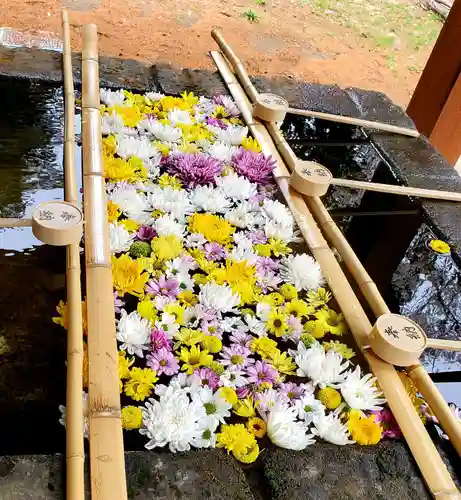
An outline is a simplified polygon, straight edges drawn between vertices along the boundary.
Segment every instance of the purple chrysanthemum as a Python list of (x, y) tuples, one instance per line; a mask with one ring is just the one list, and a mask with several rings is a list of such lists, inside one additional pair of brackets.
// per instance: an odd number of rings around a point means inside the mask
[(250, 393), (251, 392), (250, 387), (249, 385), (241, 387), (240, 387), (236, 389), (236, 393), (238, 398), (241, 399), (245, 399)]
[(254, 338), (253, 336), (244, 332), (237, 330), (232, 333), (229, 338), (229, 341), (234, 344), (249, 348), (251, 343)]
[(207, 117), (206, 120), (207, 125), (217, 127), (221, 129), (226, 129), (227, 127), (227, 125), (221, 120), (217, 118), (211, 117)]
[(229, 347), (223, 347), (220, 355), (222, 359), (220, 361), (223, 366), (227, 366), (239, 369), (242, 369), (249, 365), (254, 363), (254, 359), (250, 357), (251, 352), (248, 348), (235, 344)]
[(213, 260), (213, 261), (222, 259), (226, 256), (226, 252), (222, 246), (215, 242), (209, 242), (204, 245), (204, 249), (205, 257), (209, 260)]
[(380, 423), (383, 430), (382, 437), (385, 438), (396, 439), (400, 439), (403, 435), (401, 430), (390, 409), (385, 408), (379, 411), (372, 411), (371, 414), (375, 415), (375, 422)]
[(212, 369), (208, 368), (203, 368), (194, 370), (194, 374), (200, 378), (202, 385), (210, 387), (213, 391), (217, 389), (220, 385), (220, 381), (219, 377)]
[(175, 175), (180, 179), (183, 184), (190, 188), (194, 188), (200, 185), (214, 184), (216, 176), (220, 173), (223, 167), (222, 163), (216, 159), (203, 153), (185, 154), (181, 154), (170, 155), (167, 167), (168, 173)]
[(115, 313), (120, 313), (121, 311), (121, 309), (119, 309), (125, 305), (125, 302), (118, 297), (118, 292), (116, 291), (114, 291), (114, 307)]
[(277, 272), (279, 267), (278, 262), (269, 257), (258, 257), (256, 261), (255, 265), (257, 272), (263, 276), (269, 273), (273, 272)]
[(303, 387), (292, 382), (289, 382), (280, 384), (279, 389), (278, 387), (279, 392), (291, 402), (301, 398), (304, 394), (305, 390)]
[(278, 371), (271, 365), (265, 361), (258, 361), (254, 365), (247, 368), (248, 381), (255, 384), (260, 385), (266, 383), (273, 384), (277, 379), (278, 375)]
[(253, 230), (255, 231), (251, 231), (248, 235), (249, 239), (251, 240), (253, 244), (263, 244), (267, 243), (267, 238), (264, 231), (262, 230)]
[(276, 163), (271, 156), (266, 157), (261, 153), (247, 150), (241, 147), (237, 153), (233, 155), (231, 162), (234, 169), (238, 174), (243, 176), (252, 182), (259, 184), (266, 184), (271, 178), (273, 169), (275, 168)]
[(150, 280), (147, 285), (145, 290), (149, 294), (154, 296), (159, 295), (165, 296), (172, 300), (180, 293), (179, 283), (176, 279), (172, 278), (167, 279), (163, 274), (158, 280)]
[(156, 233), (154, 229), (150, 226), (146, 225), (144, 225), (140, 227), (136, 233), (135, 239), (142, 241), (149, 242), (155, 237)]
[(151, 347), (153, 351), (158, 351), (161, 349), (166, 349), (171, 350), (171, 342), (168, 336), (164, 330), (160, 329), (155, 329), (151, 331)]
[(155, 352), (147, 355), (146, 360), (147, 366), (156, 371), (158, 375), (164, 374), (170, 376), (176, 374), (179, 370), (179, 365), (176, 358), (172, 352), (165, 348), (163, 348)]

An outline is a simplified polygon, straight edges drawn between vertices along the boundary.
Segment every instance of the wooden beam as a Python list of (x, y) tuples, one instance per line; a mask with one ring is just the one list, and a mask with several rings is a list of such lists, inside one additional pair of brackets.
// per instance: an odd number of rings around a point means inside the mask
[(414, 121), (418, 130), (423, 134), (429, 137), (432, 132), (456, 81), (461, 71), (461, 28), (461, 0), (455, 0), (448, 17), (437, 40), (407, 109), (407, 113)]
[(434, 127), (432, 132), (429, 137), (431, 142), (446, 159), (450, 164), (454, 166), (461, 155), (461, 74), (457, 80)]

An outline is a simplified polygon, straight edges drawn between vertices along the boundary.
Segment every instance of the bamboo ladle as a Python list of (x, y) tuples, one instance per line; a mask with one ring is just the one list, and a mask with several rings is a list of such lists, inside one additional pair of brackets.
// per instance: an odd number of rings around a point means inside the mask
[(303, 110), (290, 107), (287, 101), (283, 97), (270, 93), (261, 93), (254, 103), (253, 115), (264, 121), (275, 122), (283, 121), (287, 113), (303, 116), (316, 118), (334, 122), (363, 127), (386, 132), (418, 138), (420, 134), (417, 130), (384, 123), (366, 120), (327, 113), (308, 110)]

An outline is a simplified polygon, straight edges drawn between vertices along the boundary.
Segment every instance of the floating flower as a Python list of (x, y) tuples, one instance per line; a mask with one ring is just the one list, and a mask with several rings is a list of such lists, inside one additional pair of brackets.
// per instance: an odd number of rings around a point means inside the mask
[(130, 378), (125, 383), (124, 390), (126, 395), (137, 401), (142, 401), (151, 395), (155, 383), (158, 379), (155, 371), (148, 368), (143, 369), (135, 367), (130, 370)]
[(122, 418), (122, 425), (123, 429), (128, 430), (132, 430), (139, 429), (142, 425), (142, 411), (140, 407), (132, 406), (126, 406), (128, 407), (123, 407), (121, 412)]
[(386, 400), (380, 397), (383, 394), (376, 388), (375, 383), (377, 379), (370, 374), (366, 374), (362, 378), (361, 373), (361, 369), (359, 365), (357, 365), (355, 370), (347, 374), (345, 380), (339, 384), (339, 388), (348, 406), (353, 409), (362, 410), (370, 410), (379, 411)]
[(380, 424), (382, 431), (382, 438), (398, 439), (402, 438), (403, 434), (400, 428), (391, 411), (391, 410), (384, 408), (379, 411), (373, 411), (372, 413), (375, 417), (375, 422)]
[(221, 190), (208, 186), (200, 186), (195, 189), (191, 197), (191, 203), (197, 208), (213, 214), (218, 213), (226, 213), (231, 206), (231, 202)]
[(144, 287), (149, 277), (148, 273), (144, 273), (142, 268), (137, 261), (133, 260), (127, 254), (122, 254), (119, 258), (112, 256), (112, 270), (114, 289), (122, 296), (127, 293), (137, 296), (142, 295)]
[(109, 242), (110, 252), (114, 254), (128, 251), (129, 250), (134, 238), (134, 235), (130, 234), (128, 230), (124, 226), (116, 222), (109, 224)]
[(175, 299), (180, 292), (179, 285), (178, 281), (173, 278), (167, 278), (163, 275), (157, 280), (150, 280), (147, 284), (145, 289), (146, 293), (154, 296), (159, 295), (165, 296), (171, 299), (171, 300)]
[(319, 264), (310, 256), (306, 254), (301, 254), (294, 256), (289, 256), (282, 259), (280, 271), (282, 278), (287, 282), (294, 285), (298, 291), (303, 290), (317, 290), (324, 282)]
[(159, 152), (151, 143), (147, 138), (143, 138), (139, 139), (135, 137), (128, 137), (118, 136), (116, 151), (118, 156), (126, 160), (130, 159), (133, 156), (143, 161), (147, 162), (150, 158), (154, 158), (156, 163), (160, 162), (161, 155)]
[(223, 192), (225, 196), (234, 200), (241, 201), (247, 200), (256, 193), (257, 186), (246, 179), (246, 178), (231, 172), (228, 175), (217, 178), (216, 183), (217, 187)]
[(100, 91), (100, 98), (102, 102), (106, 105), (111, 107), (115, 105), (122, 105), (125, 99), (125, 95), (123, 90), (121, 89), (114, 91), (109, 89), (101, 88)]
[(298, 413), (298, 417), (306, 422), (306, 424), (311, 424), (315, 416), (322, 417), (325, 415), (325, 406), (314, 396), (313, 392), (306, 391), (301, 398), (295, 401), (294, 406)]
[(269, 384), (273, 384), (277, 380), (278, 374), (277, 370), (264, 360), (259, 362), (259, 360), (253, 365), (248, 367), (247, 370), (248, 382), (253, 383), (259, 386), (265, 383)]
[(429, 247), (435, 252), (441, 254), (446, 254), (450, 253), (451, 250), (449, 245), (445, 242), (441, 240), (434, 239), (429, 242)]
[(246, 426), (249, 431), (257, 438), (261, 438), (265, 436), (267, 429), (266, 423), (260, 418), (256, 417), (252, 417), (247, 420)]
[(356, 355), (354, 350), (348, 347), (347, 344), (342, 343), (338, 341), (330, 341), (328, 342), (323, 342), (322, 345), (326, 351), (332, 350), (341, 354), (344, 359), (350, 359), (354, 357)]
[(361, 413), (356, 410), (352, 410), (349, 415), (348, 425), (348, 429), (354, 441), (361, 445), (372, 445), (376, 444), (381, 440), (382, 434), (382, 429), (378, 422), (376, 422), (376, 415), (371, 415), (368, 417), (363, 417)]
[(194, 370), (194, 375), (199, 377), (201, 385), (205, 387), (210, 387), (214, 391), (219, 387), (220, 383), (220, 377), (210, 368), (202, 368)]
[[(221, 431), (217, 436), (217, 447), (225, 448), (228, 452), (232, 452), (234, 456), (242, 458), (251, 454), (251, 458), (253, 458), (253, 453), (257, 446), (256, 440), (253, 434), (248, 431), (243, 424), (236, 424), (228, 425), (226, 424), (221, 426)], [(253, 461), (258, 457), (256, 456)]]
[(198, 368), (202, 366), (208, 366), (212, 362), (213, 358), (206, 350), (202, 351), (198, 345), (192, 345), (190, 350), (183, 347), (181, 349), (179, 358), (183, 363), (181, 370), (186, 371), (186, 373), (191, 374)]
[(206, 283), (205, 285), (201, 285), (200, 288), (199, 299), (201, 304), (207, 309), (220, 313), (233, 312), (235, 307), (240, 303), (240, 297), (238, 293), (234, 293), (228, 285), (220, 285), (213, 283)]
[(218, 216), (210, 214), (198, 214), (196, 213), (189, 217), (188, 230), (192, 233), (198, 233), (203, 235), (208, 241), (222, 244), (226, 244), (230, 242), (233, 234), (235, 232), (235, 228), (227, 221)]
[(288, 326), (286, 322), (286, 318), (285, 314), (281, 313), (277, 309), (273, 309), (269, 314), (266, 323), (266, 327), (269, 332), (279, 337), (283, 336), (286, 333)]
[(272, 172), (276, 165), (276, 162), (271, 157), (267, 157), (260, 153), (245, 150), (244, 148), (240, 148), (238, 152), (232, 157), (232, 165), (234, 169), (238, 174), (247, 178), (251, 182), (264, 185), (268, 183), (272, 176)]
[(342, 313), (338, 314), (333, 309), (324, 308), (319, 310), (315, 313), (315, 317), (321, 322), (321, 326), (323, 330), (330, 333), (334, 335), (341, 335), (346, 334), (348, 330), (347, 325), (344, 320)]
[(240, 345), (235, 344), (228, 347), (223, 347), (223, 348), (220, 354), (221, 360), (221, 364), (226, 367), (230, 367), (234, 370), (242, 370), (250, 364), (254, 364), (254, 359), (250, 358), (251, 351), (247, 348)]
[(214, 393), (210, 387), (200, 387), (197, 391), (194, 397), (198, 398), (204, 407), (207, 420), (214, 422), (214, 431), (219, 423), (224, 423), (226, 418), (230, 417), (230, 410), (232, 406), (227, 400), (218, 393)]
[(342, 400), (340, 392), (333, 388), (329, 387), (325, 387), (318, 392), (317, 396), (320, 402), (327, 408), (331, 410), (336, 409), (340, 405)]
[(154, 229), (151, 226), (147, 225), (144, 225), (140, 226), (136, 233), (135, 239), (145, 242), (150, 242), (156, 234)]
[(312, 290), (307, 292), (306, 297), (306, 301), (311, 305), (316, 308), (325, 307), (331, 299), (331, 293), (323, 288), (318, 288), (316, 291)]
[(330, 442), (337, 445), (344, 445), (354, 443), (354, 441), (349, 439), (348, 423), (343, 424), (340, 418), (336, 413), (324, 414), (316, 413), (313, 418), (313, 423), (315, 428), (312, 432), (326, 441)]
[(173, 259), (179, 255), (183, 249), (182, 243), (180, 239), (173, 235), (166, 236), (159, 236), (152, 239), (151, 244), (152, 249), (155, 257), (161, 261), (164, 261)]
[(248, 128), (237, 125), (229, 125), (226, 129), (216, 128), (212, 128), (213, 131), (216, 137), (216, 140), (225, 143), (236, 146), (240, 145), (246, 136), (248, 132)]
[(120, 318), (117, 325), (117, 331), (116, 336), (118, 341), (122, 343), (120, 348), (127, 351), (131, 355), (135, 354), (139, 357), (143, 358), (143, 350), (148, 350), (148, 345), (150, 338), (150, 322), (146, 319), (142, 318), (136, 310), (128, 314), (125, 310), (122, 310)]
[(151, 347), (154, 352), (164, 348), (171, 350), (171, 342), (166, 333), (161, 329), (157, 328), (151, 331)]
[(167, 166), (167, 169), (170, 174), (175, 175), (180, 179), (182, 183), (190, 188), (193, 188), (200, 185), (204, 185), (214, 183), (216, 176), (222, 171), (222, 164), (217, 160), (203, 153), (196, 154), (177, 154), (172, 157)]
[(175, 356), (169, 349), (165, 348), (161, 348), (153, 353), (147, 355), (146, 360), (147, 366), (154, 370), (159, 376), (163, 374), (170, 376), (176, 374), (179, 370), (179, 366)]

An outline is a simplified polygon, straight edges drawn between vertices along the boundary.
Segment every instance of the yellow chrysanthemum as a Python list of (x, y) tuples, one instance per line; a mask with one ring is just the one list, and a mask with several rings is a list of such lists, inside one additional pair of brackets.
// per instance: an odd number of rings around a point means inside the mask
[(145, 297), (140, 301), (138, 302), (137, 307), (137, 311), (141, 317), (149, 320), (153, 325), (158, 318), (158, 312), (153, 301), (149, 297)]
[(328, 331), (327, 325), (324, 321), (320, 320), (312, 320), (306, 322), (303, 326), (304, 332), (309, 335), (316, 339), (320, 339), (324, 337)]
[[(53, 322), (61, 326), (67, 330), (68, 328), (68, 305), (63, 301), (61, 299), (59, 303), (56, 307), (56, 311), (60, 316), (51, 318)], [(82, 322), (83, 334), (86, 335), (87, 333), (87, 308), (86, 301), (81, 301), (82, 313)]]
[(323, 307), (327, 305), (331, 298), (331, 293), (323, 288), (319, 288), (315, 291), (311, 291), (307, 292), (306, 301), (311, 305), (316, 308)]
[(340, 405), (342, 400), (340, 392), (333, 388), (329, 387), (326, 387), (318, 391), (317, 397), (324, 406), (329, 409), (334, 410)]
[(325, 308), (320, 310), (315, 313), (315, 317), (319, 320), (323, 322), (327, 331), (334, 335), (342, 335), (347, 333), (348, 329), (347, 325), (344, 320), (344, 317), (342, 313), (338, 314), (332, 309)]
[(217, 434), (217, 442), (216, 446), (219, 448), (224, 448), (229, 452), (236, 452), (239, 454), (247, 454), (257, 443), (253, 434), (249, 432), (243, 424), (225, 424), (221, 426), (221, 432)]
[(368, 417), (363, 417), (360, 412), (356, 410), (352, 410), (349, 415), (348, 425), (348, 429), (351, 435), (352, 439), (361, 445), (375, 445), (381, 440), (382, 434), (382, 427), (375, 421), (376, 415), (371, 415)]
[(341, 354), (344, 359), (349, 359), (353, 358), (356, 354), (354, 350), (352, 349), (347, 345), (338, 341), (330, 341), (328, 342), (323, 342), (322, 345), (324, 347), (325, 351), (332, 350)]
[(256, 282), (256, 270), (254, 266), (244, 261), (240, 261), (238, 262), (231, 259), (226, 259), (225, 265), (217, 268), (210, 272), (210, 278), (218, 284), (228, 283), (234, 292), (239, 294), (241, 300), (240, 305), (252, 304), (255, 300), (254, 286)]
[(153, 251), (154, 257), (161, 261), (165, 261), (170, 260), (175, 258), (183, 251), (183, 247), (182, 243), (180, 239), (173, 235), (169, 235), (165, 236), (161, 236), (153, 238), (151, 242), (151, 246)]
[(111, 156), (104, 156), (104, 174), (106, 179), (108, 179), (119, 182), (120, 181), (129, 181), (135, 178), (136, 174), (139, 169), (135, 163)]
[(136, 106), (125, 106), (115, 105), (113, 108), (116, 113), (122, 118), (125, 126), (128, 127), (136, 127), (139, 123), (144, 117), (143, 115)]
[(236, 392), (233, 388), (227, 387), (220, 387), (217, 392), (223, 398), (230, 404), (233, 406), (237, 403), (238, 399)]
[(181, 369), (189, 374), (189, 375), (193, 373), (195, 369), (199, 368), (202, 366), (207, 366), (213, 361), (213, 357), (206, 350), (202, 351), (198, 345), (194, 345), (189, 350), (183, 347), (181, 350), (179, 358), (183, 363)]
[(113, 203), (111, 199), (107, 203), (107, 208), (108, 222), (111, 223), (117, 221), (121, 215), (121, 211), (117, 204)]
[(119, 220), (119, 224), (123, 225), (127, 231), (131, 233), (137, 231), (140, 225), (133, 220), (129, 219), (124, 219), (120, 221)]
[(138, 259), (137, 257), (137, 262), (140, 267), (143, 271), (147, 271), (150, 274), (154, 274), (157, 270), (162, 268), (163, 266), (163, 261), (160, 261), (152, 257), (139, 257)]
[(298, 294), (297, 290), (295, 286), (290, 284), (283, 284), (280, 288), (280, 292), (283, 297), (287, 300), (291, 300), (296, 299), (298, 298)]
[(180, 325), (184, 325), (184, 318), (185, 310), (183, 306), (182, 306), (178, 303), (170, 303), (165, 306), (164, 311), (165, 312), (175, 317), (175, 322)]
[(184, 290), (178, 295), (178, 299), (183, 306), (186, 307), (191, 307), (197, 304), (198, 302), (198, 298), (192, 291), (188, 290)]
[(265, 323), (267, 330), (278, 337), (280, 337), (286, 334), (288, 327), (286, 320), (286, 315), (274, 307), (269, 313), (267, 319)]
[(193, 154), (198, 153), (201, 151), (200, 149), (195, 142), (189, 142), (189, 140), (183, 140), (180, 144), (177, 149), (182, 152), (188, 154)]
[(271, 255), (271, 246), (266, 244), (255, 244), (253, 248), (254, 248), (254, 250), (259, 256), (264, 257), (270, 257)]
[(258, 457), (259, 455), (259, 446), (257, 442), (250, 447), (246, 450), (244, 451), (238, 450), (234, 450), (233, 452), (233, 456), (239, 461), (246, 464), (254, 462)]
[(223, 245), (229, 243), (231, 240), (236, 228), (231, 225), (228, 221), (216, 215), (208, 213), (204, 214), (195, 213), (188, 218), (188, 230), (193, 233), (197, 233), (201, 234), (209, 241), (218, 243)]
[(284, 375), (295, 375), (297, 366), (294, 361), (286, 352), (282, 352), (277, 349), (272, 352), (266, 359), (278, 370), (279, 374)]
[(206, 284), (209, 280), (208, 276), (205, 275), (201, 273), (194, 273), (192, 276), (192, 277), (197, 285), (202, 285)]
[(305, 301), (298, 299), (292, 299), (289, 303), (285, 304), (284, 311), (287, 316), (293, 316), (299, 319), (306, 317), (314, 313), (315, 311), (314, 307), (309, 305)]
[(292, 253), (292, 249), (285, 243), (282, 241), (278, 239), (270, 238), (268, 243), (270, 247), (271, 251), (275, 257), (279, 257), (287, 255), (291, 253)]
[(135, 367), (130, 370), (130, 378), (125, 383), (124, 390), (126, 395), (137, 401), (142, 401), (151, 395), (156, 382), (158, 378), (155, 371), (149, 368), (141, 368)]
[(84, 342), (83, 345), (83, 364), (82, 375), (83, 373), (82, 380), (82, 385), (84, 389), (88, 388), (89, 382), (89, 365), (88, 350), (88, 346), (86, 342)]
[(252, 398), (248, 397), (247, 398), (238, 400), (236, 404), (233, 407), (233, 411), (236, 415), (247, 418), (256, 416), (255, 406), (253, 402)]
[(128, 357), (125, 351), (118, 351), (118, 373), (119, 379), (126, 379), (130, 378), (130, 369), (133, 364), (135, 360), (134, 357)]
[(132, 430), (139, 429), (142, 425), (142, 411), (140, 407), (134, 406), (128, 406), (123, 408), (121, 412), (122, 420), (122, 425), (123, 429), (128, 430)]
[(103, 151), (104, 155), (111, 156), (109, 155), (114, 155), (116, 152), (116, 145), (117, 147), (116, 139), (114, 136), (110, 135), (102, 139)]
[(154, 144), (155, 146), (164, 157), (168, 156), (170, 152), (170, 148), (167, 144), (163, 143), (160, 141), (155, 141)]
[(182, 328), (177, 332), (175, 333), (174, 338), (177, 342), (175, 345), (175, 350), (182, 344), (190, 347), (197, 344), (201, 342), (204, 336), (202, 332), (198, 330), (190, 328)]
[(262, 151), (259, 142), (255, 139), (251, 137), (247, 137), (243, 139), (241, 144), (244, 149), (251, 151), (258, 153)]
[(143, 294), (145, 286), (149, 277), (148, 273), (143, 273), (140, 265), (127, 254), (123, 254), (119, 257), (112, 256), (112, 272), (114, 288), (122, 296), (127, 293), (137, 296), (139, 296)]
[(225, 368), (217, 361), (213, 361), (208, 367), (214, 371), (217, 375), (221, 375), (225, 372)]
[(254, 338), (251, 342), (250, 347), (250, 351), (258, 353), (263, 359), (267, 359), (271, 357), (271, 356), (278, 351), (277, 342), (267, 337)]
[(186, 108), (192, 110), (194, 106), (198, 104), (199, 100), (200, 99), (196, 96), (195, 96), (193, 92), (189, 92), (185, 91), (184, 92), (180, 94), (183, 103), (188, 107)]
[[(219, 105), (217, 106), (216, 106), (212, 114), (213, 117), (218, 119), (227, 118), (229, 115), (224, 107), (225, 106)], [(243, 141), (242, 144), (243, 146)]]
[(213, 354), (217, 353), (221, 351), (223, 346), (221, 340), (217, 337), (210, 335), (204, 335), (200, 343), (204, 350), (206, 350), (209, 352)]
[(180, 190), (182, 189), (182, 185), (179, 179), (174, 175), (173, 176), (168, 174), (169, 173), (163, 173), (157, 180), (157, 184), (161, 187), (163, 188), (170, 187), (175, 190)]
[(193, 143), (197, 141), (210, 139), (213, 136), (210, 130), (201, 124), (179, 124), (178, 126), (182, 131), (182, 136), (187, 143)]
[(449, 245), (445, 242), (444, 241), (435, 239), (430, 241), (429, 245), (431, 249), (440, 254), (445, 254), (450, 253), (451, 250)]
[(266, 423), (261, 419), (257, 417), (251, 417), (253, 418), (249, 418), (246, 424), (247, 429), (257, 438), (262, 438), (266, 434), (267, 428)]

